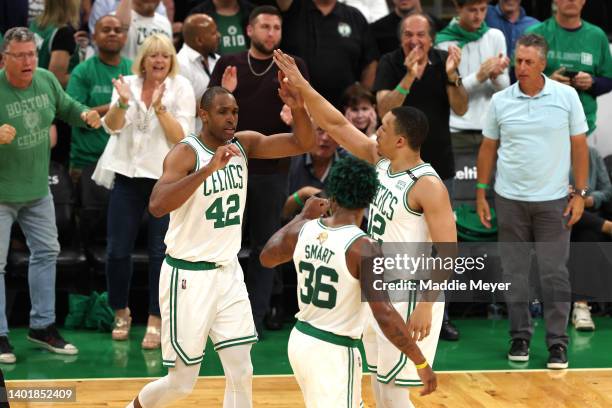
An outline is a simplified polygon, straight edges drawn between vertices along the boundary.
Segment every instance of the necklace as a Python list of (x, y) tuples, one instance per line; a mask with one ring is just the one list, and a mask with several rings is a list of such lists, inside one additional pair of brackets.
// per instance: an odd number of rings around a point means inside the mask
[(255, 76), (260, 77), (264, 75), (271, 69), (274, 64), (274, 60), (272, 58), (272, 60), (268, 67), (261, 73), (256, 73), (253, 68), (252, 65), (250, 57), (250, 52), (247, 51), (247, 59), (248, 65), (252, 74)]

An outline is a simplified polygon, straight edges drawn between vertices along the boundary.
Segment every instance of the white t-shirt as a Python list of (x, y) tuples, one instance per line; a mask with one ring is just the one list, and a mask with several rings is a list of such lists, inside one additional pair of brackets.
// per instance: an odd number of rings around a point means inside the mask
[(358, 9), (364, 16), (369, 24), (387, 15), (390, 11), (385, 0), (339, 0), (341, 2), (354, 7)]
[(160, 15), (162, 14), (155, 13), (153, 17), (144, 17), (132, 10), (132, 18), (128, 34), (127, 42), (122, 50), (121, 56), (133, 60), (136, 56), (139, 48), (148, 37), (154, 34), (159, 33), (167, 35), (172, 40), (172, 29), (171, 24), (167, 17)]
[[(507, 56), (505, 37), (501, 31), (491, 27), (479, 40), (467, 43), (462, 47), (461, 61), (458, 69), (469, 98), (468, 105), (468, 111), (462, 116), (456, 115), (451, 109), (450, 126), (452, 132), (458, 132), (464, 130), (481, 130), (493, 94), (508, 87), (510, 83), (508, 69), (498, 76), (494, 80), (488, 79), (481, 83), (476, 78), (481, 65), (489, 58), (498, 56), (500, 53)], [(437, 48), (447, 51), (451, 44), (457, 45), (453, 40), (438, 44)]]

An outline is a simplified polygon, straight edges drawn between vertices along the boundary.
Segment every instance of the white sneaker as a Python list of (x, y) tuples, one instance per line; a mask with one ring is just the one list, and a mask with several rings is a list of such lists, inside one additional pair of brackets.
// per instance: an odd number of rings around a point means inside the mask
[(581, 331), (595, 331), (595, 325), (592, 319), (590, 311), (590, 307), (584, 304), (580, 303), (574, 303), (574, 307), (572, 315), (572, 322), (576, 330)]
[(8, 364), (12, 364), (16, 362), (16, 357), (10, 344), (7, 336), (0, 336), (0, 363)]

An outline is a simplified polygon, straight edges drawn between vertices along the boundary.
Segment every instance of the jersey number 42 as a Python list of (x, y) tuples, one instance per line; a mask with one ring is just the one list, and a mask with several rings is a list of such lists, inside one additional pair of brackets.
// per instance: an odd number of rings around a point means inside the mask
[(228, 196), (226, 202), (226, 207), (223, 206), (223, 197), (219, 197), (213, 201), (213, 202), (208, 208), (205, 213), (205, 218), (208, 220), (214, 220), (213, 226), (215, 229), (240, 224), (240, 217), (237, 213), (240, 208), (240, 198), (238, 194), (233, 194)]

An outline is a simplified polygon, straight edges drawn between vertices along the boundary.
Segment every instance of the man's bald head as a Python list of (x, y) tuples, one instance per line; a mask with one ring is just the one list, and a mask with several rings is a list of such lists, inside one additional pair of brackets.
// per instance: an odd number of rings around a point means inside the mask
[(184, 21), (183, 30), (183, 37), (184, 41), (188, 46), (204, 55), (209, 54), (216, 51), (218, 46), (220, 36), (217, 30), (217, 26), (213, 18), (205, 14), (192, 14)]

